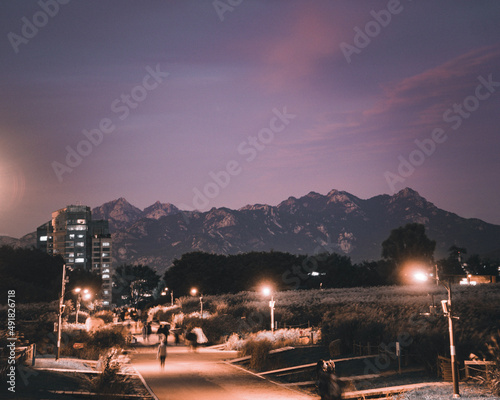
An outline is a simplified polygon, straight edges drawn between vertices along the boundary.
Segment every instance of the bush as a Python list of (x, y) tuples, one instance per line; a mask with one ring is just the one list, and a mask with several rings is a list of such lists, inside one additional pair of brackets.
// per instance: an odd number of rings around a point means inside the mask
[(188, 331), (194, 327), (201, 327), (210, 344), (216, 344), (225, 341), (229, 335), (240, 330), (241, 324), (240, 320), (231, 315), (216, 315), (208, 318), (201, 319), (197, 317), (184, 317), (182, 325), (182, 328)]
[[(91, 333), (84, 330), (77, 330), (70, 332), (65, 332), (63, 344), (61, 351), (63, 355), (71, 356), (86, 359), (96, 360), (105, 353), (112, 347), (124, 348), (127, 344), (127, 339), (128, 332), (126, 328), (122, 326), (113, 326), (111, 327), (104, 327)], [(75, 349), (73, 345), (76, 343), (83, 343), (84, 347), (80, 349)]]
[(117, 394), (128, 394), (132, 388), (132, 384), (131, 383), (126, 375), (119, 375), (120, 369), (119, 363), (114, 358), (116, 354), (116, 349), (109, 350), (105, 355), (100, 357), (101, 367), (101, 373), (89, 380), (89, 387), (90, 391), (99, 394), (99, 399), (115, 399)]
[(266, 339), (264, 340), (249, 340), (244, 344), (242, 349), (239, 353), (240, 356), (251, 356), (250, 363), (250, 368), (257, 371), (261, 371), (265, 370), (268, 366), (269, 362), (269, 353), (274, 347), (273, 343)]
[(102, 310), (93, 315), (95, 316), (93, 317), (99, 318), (103, 320), (105, 324), (109, 324), (113, 322), (114, 315), (111, 311), (107, 310)]
[(476, 379), (485, 383), (490, 387), (494, 395), (500, 395), (500, 331), (496, 332), (498, 333), (491, 335), (488, 345), (488, 355), (495, 363), (494, 367), (486, 374), (485, 378), (477, 377)]

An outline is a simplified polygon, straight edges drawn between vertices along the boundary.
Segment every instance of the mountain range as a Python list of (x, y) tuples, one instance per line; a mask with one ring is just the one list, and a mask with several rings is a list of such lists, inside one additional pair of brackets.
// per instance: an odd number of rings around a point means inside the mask
[[(497, 254), (500, 247), (500, 226), (487, 223), (478, 219), (467, 219), (438, 208), (409, 187), (393, 195), (380, 195), (364, 200), (344, 191), (332, 190), (326, 195), (311, 192), (300, 198), (290, 197), (276, 206), (261, 204), (248, 205), (236, 210), (223, 207), (203, 212), (197, 211), (182, 211), (172, 204), (157, 202), (141, 211), (122, 198), (108, 202), (92, 210), (92, 219), (108, 219), (113, 237), (113, 258), (116, 266), (125, 263), (139, 263), (148, 265), (163, 273), (175, 258), (180, 258), (185, 252), (200, 251), (221, 254), (234, 254), (252, 251), (278, 251), (310, 255), (328, 251), (350, 256), (353, 262), (380, 259), (382, 242), (389, 236), (391, 230), (411, 222), (425, 224), (427, 235), (437, 242), (435, 258), (445, 257), (449, 246), (454, 245), (467, 248), (469, 254), (476, 253), (482, 255)], [(32, 233), (20, 239), (0, 237), (0, 244), (25, 245), (34, 244)]]

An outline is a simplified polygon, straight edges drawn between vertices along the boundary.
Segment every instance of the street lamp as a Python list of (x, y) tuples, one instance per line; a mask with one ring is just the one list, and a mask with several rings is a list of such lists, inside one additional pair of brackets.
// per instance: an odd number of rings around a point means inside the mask
[(64, 263), (63, 265), (62, 280), (61, 293), (59, 301), (58, 320), (57, 340), (56, 347), (56, 355), (55, 359), (56, 361), (60, 358), (61, 336), (62, 314), (64, 307), (65, 283), (66, 285), (66, 266)]
[(88, 289), (83, 289), (83, 296), (82, 296), (82, 289), (78, 287), (73, 290), (73, 291), (78, 294), (77, 299), (76, 318), (76, 323), (79, 323), (79, 314), (82, 297), (84, 301), (85, 300), (89, 300), (91, 298), (91, 294), (90, 294)]
[[(200, 318), (204, 319), (203, 318), (203, 296), (200, 292), (199, 294), (200, 306)], [(196, 296), (198, 292), (199, 291), (195, 288), (192, 288), (190, 293), (192, 294), (190, 295)]]
[[(171, 306), (173, 306), (174, 300), (173, 290), (170, 290), (171, 300)], [(165, 287), (161, 293), (162, 296), (166, 296), (166, 295), (169, 290), (167, 287), (166, 288)]]
[(266, 286), (262, 289), (262, 293), (267, 297), (267, 296), (271, 295), (271, 299), (269, 302), (270, 311), (271, 319), (271, 331), (273, 334), (274, 330), (274, 312), (275, 304), (273, 292), (271, 288)]
[[(447, 291), (448, 295), (448, 299), (441, 302), (443, 310), (444, 315), (448, 318), (449, 334), (450, 345), (451, 367), (452, 376), (453, 384), (453, 398), (460, 398), (459, 389), (458, 376), (457, 374), (458, 372), (456, 364), (456, 352), (454, 340), (453, 322), (453, 318), (457, 318), (452, 316), (452, 299), (451, 284), (449, 283), (447, 284), (440, 280), (435, 278), (437, 282), (441, 284)], [(424, 282), (428, 280), (428, 276), (422, 272), (418, 272), (414, 274), (414, 279), (420, 282)]]

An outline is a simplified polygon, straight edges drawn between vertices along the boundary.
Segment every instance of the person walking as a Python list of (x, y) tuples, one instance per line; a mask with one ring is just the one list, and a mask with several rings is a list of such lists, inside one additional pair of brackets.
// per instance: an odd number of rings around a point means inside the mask
[(162, 370), (164, 369), (165, 361), (167, 354), (167, 344), (165, 340), (162, 340), (160, 343), (159, 347), (158, 345), (157, 355), (157, 359), (161, 360), (160, 361), (160, 367)]
[(143, 322), (142, 331), (143, 342), (145, 345), (148, 338), (148, 330), (146, 321)]
[(146, 339), (149, 344), (149, 338), (152, 333), (152, 329), (151, 322), (147, 322), (146, 327)]

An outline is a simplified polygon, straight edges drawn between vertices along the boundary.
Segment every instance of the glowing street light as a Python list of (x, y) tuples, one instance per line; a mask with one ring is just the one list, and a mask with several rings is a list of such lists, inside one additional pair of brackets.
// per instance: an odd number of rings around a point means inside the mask
[(416, 272), (414, 275), (414, 279), (419, 282), (426, 282), (428, 279), (429, 278), (428, 275), (423, 272)]
[[(199, 294), (200, 306), (200, 318), (203, 318), (203, 296), (200, 292)], [(191, 295), (195, 296), (198, 294), (198, 290), (196, 288), (192, 288), (190, 292), (191, 294)]]
[(78, 287), (73, 290), (73, 291), (78, 294), (77, 299), (76, 319), (76, 323), (80, 322), (79, 321), (79, 314), (82, 297), (85, 301), (89, 300), (92, 296), (89, 291), (88, 289), (83, 289), (83, 297), (82, 294), (82, 289)]
[[(459, 386), (457, 372), (458, 372), (456, 364), (456, 350), (454, 340), (453, 322), (453, 318), (457, 318), (452, 316), (452, 301), (451, 284), (449, 283), (447, 284), (437, 278), (433, 278), (439, 283), (444, 286), (447, 291), (448, 295), (448, 299), (441, 301), (444, 315), (448, 318), (449, 332), (450, 347), (451, 365), (453, 384), (453, 398), (460, 398), (459, 390)], [(414, 279), (420, 282), (424, 282), (428, 280), (428, 275), (421, 272), (414, 273)]]
[(273, 334), (274, 330), (274, 313), (275, 303), (272, 289), (269, 287), (267, 286), (262, 289), (262, 293), (267, 297), (267, 296), (271, 295), (271, 299), (269, 302), (270, 311), (271, 317), (271, 331)]
[[(161, 296), (166, 296), (168, 291), (169, 291), (168, 287), (165, 287), (161, 293)], [(171, 300), (171, 306), (173, 306), (174, 301), (173, 301), (174, 299), (173, 290), (170, 290)]]

